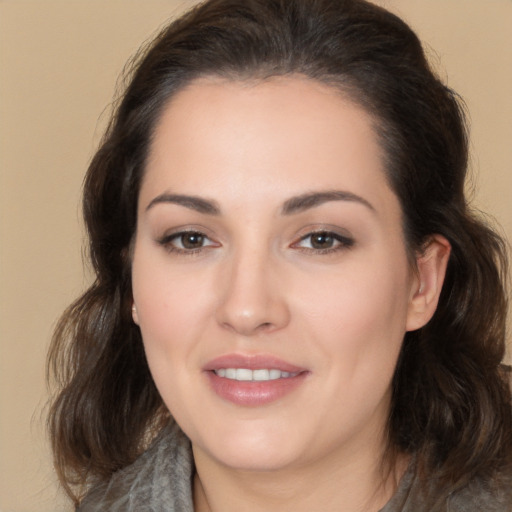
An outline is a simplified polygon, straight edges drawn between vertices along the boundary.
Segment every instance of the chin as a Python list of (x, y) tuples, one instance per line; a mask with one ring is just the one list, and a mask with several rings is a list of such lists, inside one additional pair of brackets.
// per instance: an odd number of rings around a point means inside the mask
[(294, 457), (288, 456), (280, 450), (270, 450), (260, 448), (256, 450), (241, 449), (236, 449), (232, 450), (228, 448), (227, 450), (222, 450), (222, 453), (212, 453), (211, 455), (219, 461), (223, 465), (236, 470), (251, 472), (270, 472), (284, 469), (293, 465)]
[(211, 435), (196, 444), (202, 450), (225, 466), (243, 471), (272, 471), (285, 468), (301, 457), (303, 451), (296, 444), (293, 438), (286, 434), (282, 427), (279, 433), (261, 427), (257, 428), (247, 428), (242, 425), (238, 430), (231, 429), (225, 432)]

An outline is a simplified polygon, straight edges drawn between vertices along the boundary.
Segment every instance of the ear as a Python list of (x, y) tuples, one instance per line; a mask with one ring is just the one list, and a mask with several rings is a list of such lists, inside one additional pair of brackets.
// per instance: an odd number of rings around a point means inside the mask
[(132, 318), (135, 324), (138, 325), (139, 325), (139, 321), (137, 309), (135, 305), (135, 303), (133, 303), (132, 306)]
[(409, 331), (417, 330), (427, 324), (434, 314), (438, 303), (446, 272), (448, 262), (451, 250), (451, 246), (447, 239), (440, 235), (432, 235), (427, 245), (421, 253), (416, 258), (416, 277), (411, 294), (408, 311), (406, 329)]

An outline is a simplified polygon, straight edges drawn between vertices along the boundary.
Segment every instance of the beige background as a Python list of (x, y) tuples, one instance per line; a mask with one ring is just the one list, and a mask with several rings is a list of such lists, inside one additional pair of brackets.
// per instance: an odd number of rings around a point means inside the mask
[[(0, 389), (0, 512), (54, 512), (72, 509), (59, 499), (43, 428), (45, 398), (44, 361), (52, 328), (62, 309), (85, 287), (81, 258), (82, 237), (78, 205), (83, 174), (105, 124), (116, 79), (128, 57), (172, 15), (194, 1), (134, 0), (0, 0)], [(471, 114), (473, 162), (477, 189), (476, 203), (498, 219), (508, 237), (512, 240), (512, 94), (512, 0), (381, 0), (382, 4), (403, 15), (431, 48), (432, 58), (452, 86), (465, 97)]]

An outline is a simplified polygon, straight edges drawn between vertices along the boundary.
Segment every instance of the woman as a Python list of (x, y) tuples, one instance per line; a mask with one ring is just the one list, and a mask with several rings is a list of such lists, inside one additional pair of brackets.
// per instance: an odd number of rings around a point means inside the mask
[(273, 511), (449, 511), (511, 510), (512, 411), (508, 377), (502, 365), (505, 349), (505, 251), (500, 237), (473, 216), (463, 195), (468, 148), (463, 113), (457, 98), (430, 70), (417, 37), (399, 18), (363, 0), (209, 0), (164, 29), (140, 59), (108, 131), (88, 171), (84, 193), (84, 212), (97, 281), (63, 316), (55, 335), (49, 362), (62, 387), (51, 410), (50, 425), (57, 471), (80, 510)]

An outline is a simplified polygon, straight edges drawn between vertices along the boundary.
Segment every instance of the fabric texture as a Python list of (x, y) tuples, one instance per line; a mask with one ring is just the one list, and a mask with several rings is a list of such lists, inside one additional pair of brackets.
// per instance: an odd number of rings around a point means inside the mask
[[(190, 441), (175, 423), (165, 428), (157, 437), (148, 450), (141, 455), (133, 464), (114, 474), (110, 481), (91, 490), (77, 509), (77, 512), (194, 512), (192, 490), (194, 467)], [(477, 481), (446, 498), (440, 497), (436, 505), (426, 507), (414, 469), (413, 463), (401, 479), (396, 493), (380, 512), (512, 512), (512, 489), (508, 488), (498, 491), (489, 489), (481, 482)]]
[(147, 451), (142, 454), (133, 464), (115, 473), (107, 484), (96, 487), (89, 493), (78, 508), (78, 512), (193, 512), (192, 481), (194, 469), (190, 442), (175, 423), (163, 429)]

